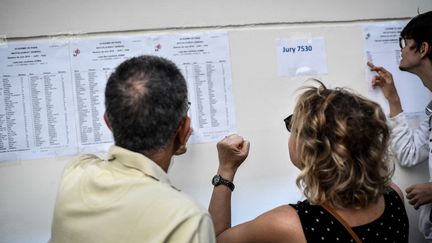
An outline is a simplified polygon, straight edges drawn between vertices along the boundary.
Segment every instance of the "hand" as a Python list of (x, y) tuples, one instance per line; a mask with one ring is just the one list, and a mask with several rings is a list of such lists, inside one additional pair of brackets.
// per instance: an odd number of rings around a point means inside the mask
[(394, 84), (394, 81), (391, 73), (386, 70), (385, 68), (376, 66), (370, 62), (367, 62), (367, 64), (370, 68), (371, 71), (375, 71), (378, 75), (373, 77), (372, 82), (372, 86), (375, 87), (373, 88), (378, 87), (382, 88), (384, 96), (389, 100), (394, 99), (396, 96), (398, 99), (398, 94), (396, 88)]
[(219, 161), (219, 174), (223, 174), (222, 177), (229, 177), (225, 179), (233, 178), (235, 173), (239, 167), (247, 157), (249, 152), (250, 143), (242, 137), (236, 134), (234, 134), (226, 137), (217, 144), (218, 153)]
[(371, 71), (375, 71), (378, 75), (373, 77), (372, 82), (372, 86), (381, 88), (385, 97), (389, 103), (390, 113), (390, 117), (393, 117), (397, 115), (402, 112), (402, 107), (398, 93), (396, 88), (394, 82), (392, 74), (382, 67), (378, 67), (371, 63), (372, 62), (367, 62), (367, 64), (371, 69)]
[(411, 186), (406, 189), (406, 193), (407, 193), (406, 197), (409, 201), (410, 204), (416, 209), (425, 204), (432, 203), (432, 182), (427, 182), (429, 183), (418, 184)]

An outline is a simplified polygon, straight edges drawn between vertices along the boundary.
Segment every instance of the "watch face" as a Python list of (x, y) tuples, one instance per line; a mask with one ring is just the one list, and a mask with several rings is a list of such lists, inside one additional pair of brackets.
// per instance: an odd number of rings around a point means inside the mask
[(220, 183), (220, 176), (217, 175), (213, 177), (213, 179), (212, 184), (215, 185), (219, 185)]
[(231, 191), (233, 191), (235, 187), (233, 183), (225, 179), (219, 175), (215, 175), (212, 179), (212, 184), (215, 186), (224, 185), (228, 187)]

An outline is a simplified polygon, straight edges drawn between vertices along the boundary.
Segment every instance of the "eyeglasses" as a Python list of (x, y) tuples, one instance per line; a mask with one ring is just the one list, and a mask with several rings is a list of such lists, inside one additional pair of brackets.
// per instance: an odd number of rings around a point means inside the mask
[(293, 115), (292, 114), (290, 115), (284, 119), (285, 124), (286, 128), (290, 133), (291, 131), (292, 121), (292, 117)]
[(407, 46), (406, 39), (404, 37), (400, 36), (399, 39), (399, 45), (401, 49), (405, 48)]
[(186, 106), (186, 110), (184, 115), (187, 116), (189, 112), (191, 104), (191, 102), (189, 101), (187, 101)]
[(190, 109), (191, 103), (189, 100), (187, 103), (187, 111)]

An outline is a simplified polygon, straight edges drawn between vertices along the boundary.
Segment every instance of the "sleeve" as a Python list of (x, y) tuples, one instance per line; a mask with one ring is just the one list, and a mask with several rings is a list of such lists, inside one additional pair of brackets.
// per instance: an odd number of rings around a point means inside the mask
[(431, 208), (432, 204), (424, 204), (420, 209), (419, 220), (418, 227), (421, 232), (424, 236), (426, 240), (432, 240), (432, 224), (430, 220), (430, 218)]
[(198, 237), (197, 236), (198, 240), (193, 242), (206, 243), (204, 242), (212, 243), (216, 243), (214, 228), (210, 215), (206, 214), (201, 218), (197, 233)]
[(210, 215), (207, 213), (200, 213), (188, 218), (177, 227), (171, 234), (167, 242), (174, 243), (182, 242), (195, 243), (216, 243), (215, 233), (212, 221)]
[(409, 125), (405, 114), (402, 112), (396, 116), (388, 119), (388, 124), (391, 129), (391, 145), (392, 151), (396, 157), (400, 165), (405, 167), (409, 167), (414, 166), (428, 159), (429, 155), (429, 136), (430, 132), (429, 119), (427, 118), (420, 124), (418, 128), (411, 128)]

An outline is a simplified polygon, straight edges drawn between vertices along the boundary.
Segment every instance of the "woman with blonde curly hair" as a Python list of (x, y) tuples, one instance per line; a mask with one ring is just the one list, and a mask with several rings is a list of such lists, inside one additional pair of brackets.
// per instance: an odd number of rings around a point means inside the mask
[(349, 90), (340, 88), (329, 89), (319, 81), (318, 87), (306, 87), (297, 102), (293, 114), (285, 119), (286, 127), (291, 133), (288, 144), (291, 162), (301, 170), (296, 184), (303, 189), (306, 200), (293, 204), (280, 206), (263, 214), (251, 221), (232, 227), (230, 218), (232, 183), (235, 173), (249, 153), (249, 142), (238, 135), (228, 136), (218, 143), (219, 166), (209, 209), (213, 219), (218, 242), (334, 242), (408, 242), (408, 220), (404, 205), (402, 191), (391, 180), (394, 166), (390, 165), (387, 158), (389, 134), (385, 116), (379, 105)]

